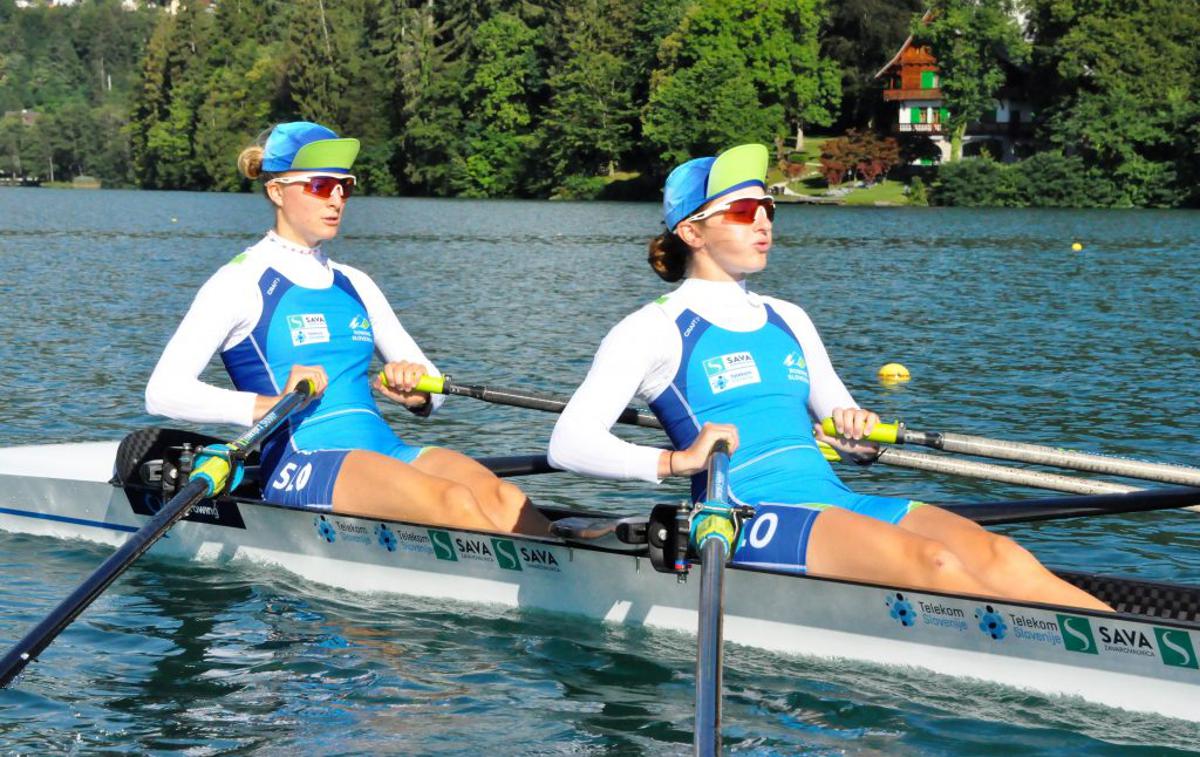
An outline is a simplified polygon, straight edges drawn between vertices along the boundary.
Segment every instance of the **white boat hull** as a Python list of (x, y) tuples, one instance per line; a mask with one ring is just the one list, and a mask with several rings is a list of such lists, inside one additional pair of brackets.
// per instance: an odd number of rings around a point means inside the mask
[[(974, 678), (1054, 695), (1074, 696), (1106, 705), (1200, 722), (1200, 626), (1191, 623), (1006, 603), (823, 579), (732, 568), (727, 574), (725, 636), (729, 642), (784, 653), (909, 666), (948, 675)], [(515, 538), (226, 501), (217, 508), (202, 502), (195, 519), (180, 522), (151, 550), (154, 555), (217, 562), (248, 560), (280, 566), (309, 580), (354, 591), (372, 591), (570, 613), (616, 623), (638, 624), (695, 633), (699, 581), (679, 582), (675, 576), (654, 571), (647, 557), (566, 544), (556, 539)], [(146, 520), (123, 490), (108, 483), (116, 448), (114, 443), (0, 449), (0, 530), (119, 545)], [(984, 629), (988, 619), (1001, 621), (990, 633)]]

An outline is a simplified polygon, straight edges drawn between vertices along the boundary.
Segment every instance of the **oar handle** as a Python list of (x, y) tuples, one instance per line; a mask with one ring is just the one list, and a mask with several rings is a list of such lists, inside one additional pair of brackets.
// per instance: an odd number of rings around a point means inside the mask
[[(890, 444), (901, 443), (899, 439), (904, 427), (902, 423), (898, 421), (893, 423), (878, 423), (873, 430), (865, 439), (869, 441)], [(838, 432), (832, 418), (824, 418), (821, 423), (823, 431), (830, 436), (837, 436)]]
[[(440, 376), (422, 375), (414, 388), (414, 391), (421, 392), (426, 392), (432, 394), (442, 394), (446, 393), (445, 389), (448, 376)], [(379, 370), (378, 377), (381, 384), (386, 387), (390, 387), (390, 383), (384, 370)]]
[(419, 380), (415, 388), (416, 391), (434, 394), (443, 394), (445, 391), (445, 385), (448, 377), (443, 376), (436, 376), (424, 375)]

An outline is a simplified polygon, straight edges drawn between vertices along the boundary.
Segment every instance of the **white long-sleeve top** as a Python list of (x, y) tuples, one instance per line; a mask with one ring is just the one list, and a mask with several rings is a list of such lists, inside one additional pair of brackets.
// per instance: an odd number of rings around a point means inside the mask
[[(382, 292), (367, 274), (355, 268), (330, 261), (319, 248), (305, 248), (286, 241), (271, 231), (260, 241), (214, 273), (200, 289), (186, 315), (165, 348), (147, 384), (145, 395), (147, 413), (198, 423), (224, 423), (250, 427), (254, 421), (255, 393), (227, 389), (203, 382), (198, 378), (216, 352), (229, 350), (251, 334), (262, 314), (263, 299), (258, 283), (264, 271), (270, 267), (301, 287), (316, 289), (332, 287), (334, 269), (346, 275), (362, 299), (373, 330), (375, 352), (386, 362), (405, 360), (425, 364), (433, 376), (441, 375), (401, 324)], [(445, 398), (434, 394), (431, 411), (438, 409)]]
[(678, 370), (682, 355), (682, 338), (674, 319), (686, 308), (718, 327), (733, 331), (755, 331), (767, 322), (766, 302), (785, 322), (801, 343), (810, 378), (809, 413), (814, 418), (828, 417), (834, 408), (858, 407), (834, 369), (819, 334), (805, 311), (792, 303), (747, 291), (744, 283), (688, 279), (668, 296), (666, 304), (650, 303), (621, 320), (603, 339), (587, 376), (556, 423), (549, 445), (548, 459), (556, 467), (591, 476), (659, 482), (658, 465), (662, 449), (626, 442), (610, 432), (615, 421), (634, 396), (649, 404), (670, 385)]

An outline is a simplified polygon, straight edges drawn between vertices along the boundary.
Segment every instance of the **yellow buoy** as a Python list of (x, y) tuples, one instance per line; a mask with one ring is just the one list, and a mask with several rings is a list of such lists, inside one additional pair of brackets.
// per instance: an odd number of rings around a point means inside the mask
[(1076, 242), (1072, 244), (1072, 250), (1078, 252), (1083, 250), (1083, 246), (1080, 242)]
[(889, 363), (882, 366), (879, 370), (877, 375), (880, 381), (886, 384), (900, 383), (909, 381), (911, 377), (909, 370), (901, 364), (897, 363)]

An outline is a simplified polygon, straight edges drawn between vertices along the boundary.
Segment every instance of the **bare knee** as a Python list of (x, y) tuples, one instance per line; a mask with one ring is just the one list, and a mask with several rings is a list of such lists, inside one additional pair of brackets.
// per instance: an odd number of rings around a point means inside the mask
[(923, 540), (917, 547), (917, 559), (922, 571), (926, 573), (930, 579), (936, 582), (940, 579), (956, 577), (967, 573), (965, 567), (959, 558), (944, 545), (939, 542), (930, 540)]
[(468, 522), (481, 518), (481, 508), (470, 488), (461, 484), (453, 483), (446, 486), (441, 493), (441, 503), (442, 509), (448, 519), (457, 522)]
[(987, 546), (992, 564), (996, 568), (1008, 565), (1019, 565), (1031, 560), (1037, 560), (1027, 550), (1012, 539), (1008, 537), (996, 534), (989, 534)]
[(505, 507), (515, 510), (520, 509), (528, 499), (526, 494), (518, 486), (506, 481), (501, 480), (497, 483), (496, 492), (497, 500)]

